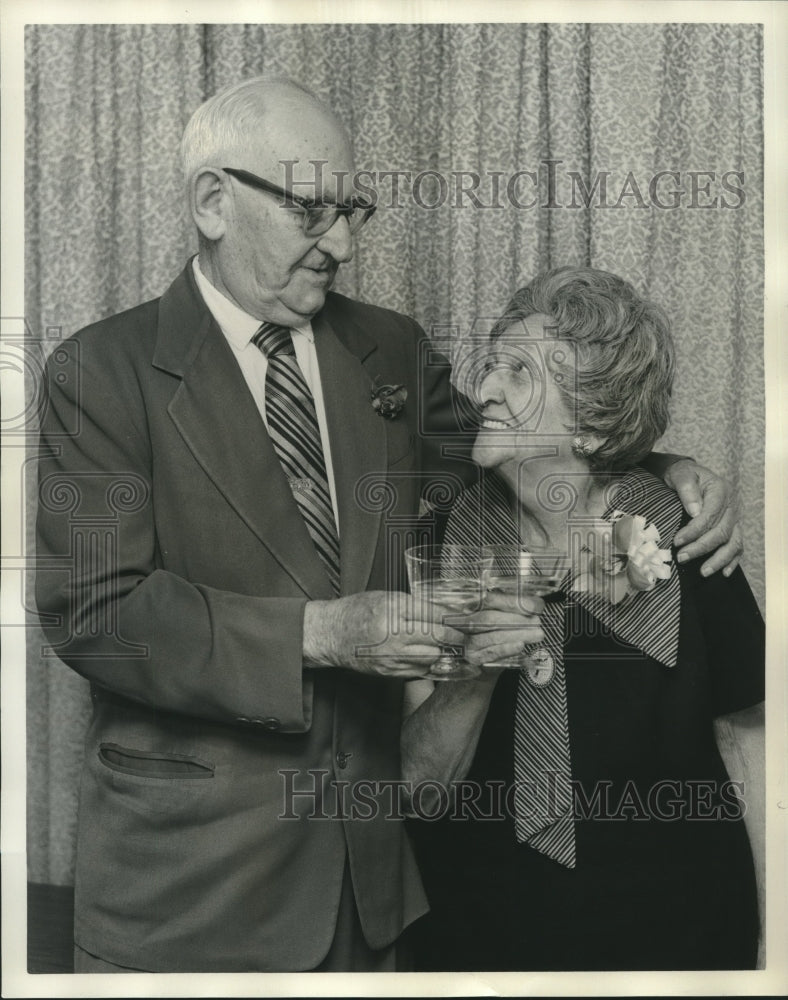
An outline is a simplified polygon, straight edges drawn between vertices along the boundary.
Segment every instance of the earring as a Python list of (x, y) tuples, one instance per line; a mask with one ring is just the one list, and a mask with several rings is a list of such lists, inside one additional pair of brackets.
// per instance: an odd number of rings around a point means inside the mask
[(589, 458), (594, 452), (594, 445), (584, 437), (578, 436), (573, 439), (571, 449), (574, 455), (579, 458)]

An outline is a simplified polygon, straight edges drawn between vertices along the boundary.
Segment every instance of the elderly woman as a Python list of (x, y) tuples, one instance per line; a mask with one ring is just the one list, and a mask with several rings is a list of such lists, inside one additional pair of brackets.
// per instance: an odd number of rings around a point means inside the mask
[(448, 519), (446, 542), (555, 548), (573, 555), (556, 600), (520, 597), (520, 610), (540, 613), (544, 642), (507, 666), (488, 664), (481, 679), (434, 685), (413, 681), (403, 737), (404, 774), (415, 789), (413, 831), (432, 911), (413, 935), (420, 970), (577, 970), (754, 968), (759, 923), (754, 862), (742, 814), (757, 812), (764, 661), (762, 620), (743, 575), (703, 577), (694, 563), (678, 566), (671, 560), (671, 541), (685, 519), (674, 493), (637, 466), (666, 428), (674, 365), (673, 350), (666, 317), (622, 280), (598, 269), (562, 268), (541, 275), (516, 294), (495, 327), (477, 392), (483, 415), (473, 457), (484, 471), (478, 484), (463, 493)]

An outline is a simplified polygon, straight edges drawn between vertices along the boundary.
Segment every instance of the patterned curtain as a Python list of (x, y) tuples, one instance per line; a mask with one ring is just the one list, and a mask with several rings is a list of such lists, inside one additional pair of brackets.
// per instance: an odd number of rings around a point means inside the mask
[[(590, 264), (620, 274), (665, 308), (673, 321), (679, 365), (671, 428), (661, 447), (693, 456), (733, 481), (742, 506), (747, 549), (745, 568), (760, 601), (763, 597), (762, 144), (762, 39), (759, 25), (702, 24), (585, 25), (579, 24), (330, 25), (51, 25), (27, 27), (26, 270), (28, 323), (47, 350), (83, 325), (161, 294), (194, 249), (175, 155), (180, 134), (193, 109), (220, 86), (261, 72), (291, 75), (331, 102), (354, 136), (357, 166), (376, 175), (382, 207), (359, 239), (354, 260), (340, 271), (338, 291), (411, 314), (440, 342), (455, 351), (480, 323), (499, 314), (511, 293), (538, 270), (564, 263)], [(78, 771), (87, 712), (86, 684), (62, 665), (40, 656), (42, 636), (29, 630), (29, 866), (31, 880), (67, 884), (72, 876)]]

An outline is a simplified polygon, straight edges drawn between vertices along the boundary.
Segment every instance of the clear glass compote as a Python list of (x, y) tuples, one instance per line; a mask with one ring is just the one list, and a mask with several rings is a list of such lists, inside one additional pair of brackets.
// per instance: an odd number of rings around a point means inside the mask
[[(485, 586), (485, 606), (494, 606), (496, 594), (514, 601), (515, 609), (528, 613), (531, 607), (527, 599), (537, 597), (547, 602), (560, 601), (564, 596), (562, 585), (571, 569), (571, 561), (568, 553), (562, 550), (542, 545), (535, 543), (490, 546), (493, 562), (486, 575)], [(543, 643), (524, 644), (522, 652), (511, 657), (489, 664), (489, 666), (521, 669), (525, 667), (537, 672), (549, 661), (549, 652)]]
[[(493, 565), (493, 554), (487, 547), (445, 544), (418, 546), (406, 550), (405, 559), (411, 591), (415, 599), (446, 610), (441, 620), (448, 625), (456, 624), (457, 616), (470, 614), (481, 609), (485, 600), (487, 576)], [(444, 645), (440, 656), (426, 676), (439, 681), (468, 679), (478, 676), (482, 671), (465, 659), (463, 646)]]

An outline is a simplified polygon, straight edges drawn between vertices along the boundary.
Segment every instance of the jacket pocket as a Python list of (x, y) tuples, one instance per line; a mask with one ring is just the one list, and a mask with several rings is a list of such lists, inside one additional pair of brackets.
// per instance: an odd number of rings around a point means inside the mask
[(120, 773), (150, 778), (167, 779), (190, 779), (213, 778), (215, 769), (212, 763), (192, 756), (177, 754), (167, 754), (126, 748), (113, 743), (103, 743), (99, 745), (98, 756), (101, 763), (109, 769)]

